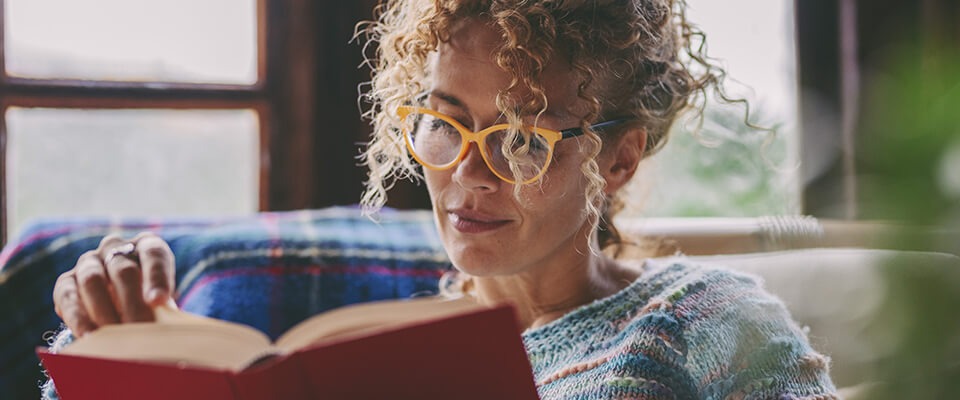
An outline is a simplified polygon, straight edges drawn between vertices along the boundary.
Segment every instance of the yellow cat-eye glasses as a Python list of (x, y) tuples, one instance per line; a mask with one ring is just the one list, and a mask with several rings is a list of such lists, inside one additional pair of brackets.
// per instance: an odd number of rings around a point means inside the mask
[[(508, 124), (496, 124), (475, 133), (450, 116), (425, 108), (409, 106), (400, 106), (396, 111), (402, 122), (402, 130), (408, 150), (417, 162), (423, 166), (432, 170), (443, 170), (451, 168), (458, 164), (466, 155), (471, 141), (476, 143), (487, 166), (497, 177), (509, 183), (531, 183), (541, 178), (551, 162), (555, 145), (558, 141), (582, 135), (584, 131), (580, 128), (572, 128), (558, 131), (540, 127), (527, 125), (522, 128), (531, 133), (528, 140), (522, 135), (516, 135), (508, 148), (512, 150), (515, 159), (512, 164), (503, 153), (504, 141), (510, 137)], [(598, 132), (620, 124), (629, 120), (622, 118), (603, 122), (590, 126), (591, 130)]]

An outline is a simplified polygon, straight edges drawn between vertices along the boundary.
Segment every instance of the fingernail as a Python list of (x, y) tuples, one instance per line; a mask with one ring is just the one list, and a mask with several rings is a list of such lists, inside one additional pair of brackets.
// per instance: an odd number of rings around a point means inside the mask
[(169, 296), (167, 291), (163, 289), (155, 288), (149, 291), (145, 299), (149, 305), (159, 305), (167, 301)]

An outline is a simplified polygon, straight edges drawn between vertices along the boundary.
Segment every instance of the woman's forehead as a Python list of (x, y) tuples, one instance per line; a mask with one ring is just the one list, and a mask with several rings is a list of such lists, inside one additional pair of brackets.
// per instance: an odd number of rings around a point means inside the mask
[[(433, 89), (454, 95), (469, 107), (472, 100), (493, 103), (497, 95), (508, 88), (513, 80), (514, 75), (497, 64), (496, 56), (503, 39), (497, 28), (481, 23), (460, 23), (452, 30), (448, 40), (439, 44), (437, 52), (430, 57), (430, 72)], [(547, 98), (547, 113), (562, 118), (573, 114), (578, 116), (586, 113), (575, 112), (582, 107), (579, 103), (584, 101), (577, 96), (578, 79), (565, 60), (553, 59), (547, 62), (542, 73), (534, 79), (541, 87)], [(529, 89), (520, 87), (511, 94), (517, 104), (533, 98), (533, 94)]]
[(503, 40), (503, 36), (499, 30), (488, 21), (472, 18), (458, 21), (450, 26), (450, 33), (447, 41), (440, 43), (460, 52), (467, 53), (474, 57), (490, 60), (500, 46)]

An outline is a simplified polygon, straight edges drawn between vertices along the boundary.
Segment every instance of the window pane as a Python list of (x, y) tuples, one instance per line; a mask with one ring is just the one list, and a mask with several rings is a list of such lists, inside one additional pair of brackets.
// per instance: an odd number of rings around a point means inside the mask
[(670, 135), (666, 147), (642, 164), (633, 184), (624, 216), (722, 216), (726, 217), (795, 214), (800, 210), (797, 132), (797, 97), (794, 36), (793, 31), (793, 0), (687, 0), (690, 7), (688, 15), (706, 34), (710, 56), (719, 60), (729, 74), (726, 87), (733, 97), (745, 98), (750, 102), (751, 122), (777, 131), (775, 135), (749, 128), (744, 122), (744, 108), (739, 105), (727, 105), (714, 99), (708, 99), (703, 129), (694, 135), (696, 124), (678, 121)]
[(251, 84), (257, 81), (257, 39), (256, 0), (5, 0), (6, 71), (11, 75), (33, 78), (129, 81), (150, 81)]
[(37, 217), (90, 215), (143, 216), (238, 215), (258, 210), (259, 156), (258, 114), (251, 110), (180, 111), (176, 110), (87, 110), (24, 108), (12, 108), (7, 111), (8, 143), (7, 164), (8, 232), (14, 236), (28, 219)]

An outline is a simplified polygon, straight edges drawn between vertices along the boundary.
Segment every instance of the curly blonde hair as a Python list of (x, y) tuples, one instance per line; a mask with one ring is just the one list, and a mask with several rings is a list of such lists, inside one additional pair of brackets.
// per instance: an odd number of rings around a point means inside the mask
[[(647, 154), (652, 154), (664, 145), (671, 126), (681, 111), (693, 105), (702, 112), (708, 88), (713, 87), (722, 95), (721, 84), (723, 71), (710, 62), (706, 55), (704, 35), (687, 20), (685, 0), (387, 0), (376, 8), (376, 21), (358, 24), (357, 35), (365, 38), (365, 51), (376, 45), (376, 55), (366, 60), (373, 71), (372, 79), (360, 99), (368, 104), (363, 114), (373, 122), (373, 136), (360, 160), (369, 170), (366, 190), (361, 201), (367, 212), (377, 210), (385, 204), (388, 190), (396, 180), (420, 176), (415, 164), (406, 153), (399, 119), (393, 112), (398, 106), (418, 103), (429, 88), (428, 55), (449, 39), (453, 25), (468, 18), (487, 23), (499, 30), (503, 41), (494, 52), (495, 63), (511, 76), (511, 84), (497, 96), (497, 106), (517, 133), (522, 135), (520, 123), (522, 115), (537, 115), (546, 109), (547, 101), (539, 78), (553, 57), (564, 57), (572, 67), (579, 97), (591, 105), (591, 111), (580, 121), (589, 143), (584, 149), (587, 157), (580, 168), (587, 180), (585, 210), (593, 218), (601, 248), (621, 242), (620, 236), (610, 218), (623, 207), (621, 199), (603, 195), (604, 180), (600, 174), (596, 160), (606, 142), (612, 143), (623, 129), (604, 131), (602, 137), (587, 128), (598, 120), (616, 117), (628, 117), (647, 130)], [(517, 105), (507, 101), (520, 92), (531, 94), (523, 104)], [(514, 157), (510, 149), (505, 149), (508, 158)]]

